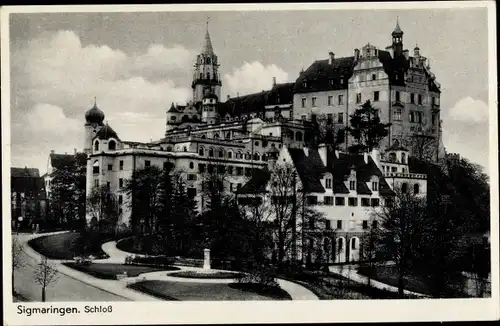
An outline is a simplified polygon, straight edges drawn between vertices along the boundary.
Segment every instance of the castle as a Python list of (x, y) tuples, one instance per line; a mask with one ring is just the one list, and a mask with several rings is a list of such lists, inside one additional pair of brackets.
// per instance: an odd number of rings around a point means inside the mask
[[(126, 224), (130, 218), (129, 200), (121, 190), (134, 171), (149, 166), (165, 167), (171, 163), (185, 178), (188, 193), (197, 201), (200, 212), (206, 207), (201, 192), (202, 174), (218, 169), (228, 175), (228, 192), (244, 194), (256, 176), (278, 162), (288, 162), (295, 167), (312, 204), (325, 213), (329, 222), (327, 228), (343, 231), (345, 235), (325, 238), (325, 247), (333, 245), (344, 250), (343, 254), (330, 256), (333, 263), (359, 259), (360, 235), (367, 228), (368, 218), (367, 208), (385, 205), (382, 197), (393, 194), (397, 187), (423, 195), (426, 191), (426, 175), (412, 164), (412, 139), (416, 136), (424, 136), (432, 141), (429, 151), (431, 159), (438, 160), (444, 153), (441, 138), (440, 109), (440, 86), (430, 69), (429, 60), (421, 54), (417, 45), (412, 56), (403, 46), (403, 33), (398, 22), (392, 34), (392, 44), (383, 50), (369, 44), (354, 50), (353, 56), (337, 58), (331, 51), (326, 59), (313, 62), (294, 82), (278, 84), (274, 78), (271, 90), (220, 100), (222, 84), (219, 72), (219, 63), (207, 28), (202, 49), (194, 66), (192, 86), (193, 93), (192, 100), (185, 105), (171, 104), (166, 111), (166, 124), (165, 137), (160, 140), (144, 143), (122, 140), (109, 124), (104, 123), (105, 113), (95, 105), (85, 113), (85, 136), (84, 151), (87, 155), (87, 195), (95, 187), (104, 185), (117, 194), (121, 221)], [(309, 148), (313, 122), (325, 118), (345, 128), (349, 122), (349, 115), (368, 99), (377, 110), (382, 122), (390, 124), (389, 135), (383, 140), (379, 149), (360, 155), (347, 154), (346, 149), (352, 140), (348, 136), (338, 150), (333, 151), (325, 146)], [(314, 171), (314, 179), (307, 175)]]

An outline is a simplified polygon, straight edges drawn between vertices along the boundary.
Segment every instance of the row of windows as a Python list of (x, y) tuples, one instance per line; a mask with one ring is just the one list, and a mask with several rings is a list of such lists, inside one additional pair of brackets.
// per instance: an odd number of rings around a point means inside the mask
[[(257, 152), (252, 153), (248, 152), (244, 154), (239, 150), (234, 156), (235, 159), (241, 159), (259, 161), (259, 160), (266, 161), (268, 160), (268, 155), (264, 153), (265, 154), (261, 154)], [(221, 147), (216, 154), (214, 148), (209, 148), (208, 153), (208, 157), (213, 157), (224, 158), (233, 159), (233, 151), (229, 151), (225, 152)], [(205, 156), (205, 148), (200, 146), (198, 153), (201, 156)]]
[[(345, 206), (345, 197), (323, 196), (323, 205), (330, 206)], [(361, 206), (366, 207), (376, 207), (380, 206), (380, 200), (377, 198), (361, 198)], [(306, 203), (309, 205), (318, 205), (318, 196), (308, 196), (306, 199)], [(348, 197), (348, 206), (358, 206), (358, 198), (352, 197)]]
[[(339, 105), (343, 105), (344, 103), (344, 96), (345, 95), (341, 94), (337, 96), (337, 104)], [(333, 106), (334, 98), (334, 97), (330, 95), (330, 96), (327, 97), (327, 105), (329, 106)], [(317, 97), (312, 97), (311, 99), (311, 103), (312, 107), (317, 107)], [(301, 99), (301, 104), (302, 108), (305, 108), (307, 105), (307, 97), (306, 99), (305, 97)]]
[[(336, 113), (335, 116), (337, 118), (336, 121), (337, 123), (342, 124), (344, 123), (344, 114), (342, 113)], [(327, 122), (329, 123), (333, 123), (335, 119), (334, 118), (334, 114), (332, 113), (328, 113), (327, 116)], [(315, 122), (316, 120), (317, 122), (317, 115), (315, 114), (311, 114), (311, 121)], [(305, 121), (307, 120), (307, 114), (302, 114), (301, 117), (302, 120)], [(298, 134), (296, 137), (296, 140), (301, 141), (302, 139), (302, 137), (301, 136), (299, 140)], [(299, 135), (302, 136), (302, 134)]]
[(199, 165), (198, 163), (198, 169), (199, 173), (204, 173), (206, 172), (211, 173), (216, 172), (220, 174), (222, 174), (227, 173), (228, 175), (243, 176), (243, 175), (247, 176), (251, 176), (253, 171), (257, 170), (257, 169), (238, 167), (219, 165), (208, 164), (208, 165), (200, 163)]
[[(110, 140), (108, 143), (108, 150), (116, 150), (116, 142), (114, 140)], [(99, 140), (96, 140), (94, 144), (94, 151), (99, 151), (100, 144)]]
[[(366, 231), (369, 227), (369, 221), (367, 220), (363, 220), (362, 223), (362, 229)], [(336, 229), (343, 229), (343, 220), (336, 220)], [(325, 223), (325, 228), (329, 230), (332, 229), (332, 221), (330, 220), (326, 220)], [(347, 221), (349, 222), (349, 226), (350, 230), (355, 228), (356, 221), (350, 220), (352, 221)], [(373, 222), (372, 220), (372, 228), (378, 228), (378, 221), (374, 220)]]

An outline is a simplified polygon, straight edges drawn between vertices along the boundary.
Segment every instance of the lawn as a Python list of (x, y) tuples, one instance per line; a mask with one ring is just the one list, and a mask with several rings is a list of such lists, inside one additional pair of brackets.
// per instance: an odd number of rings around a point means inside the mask
[(127, 272), (128, 277), (135, 277), (142, 273), (146, 273), (160, 271), (179, 270), (179, 268), (173, 267), (156, 268), (147, 266), (140, 266), (120, 264), (95, 263), (86, 265), (84, 264), (79, 264), (72, 262), (67, 263), (62, 263), (66, 266), (88, 274), (101, 279), (109, 279), (114, 280), (116, 279), (116, 275), (125, 272)]
[(199, 283), (185, 282), (153, 281), (142, 281), (128, 286), (136, 290), (167, 300), (194, 301), (217, 301), (228, 300), (233, 301), (266, 300), (291, 300), (290, 296), (284, 291), (280, 289), (279, 293), (265, 294), (260, 291), (260, 294), (253, 292), (255, 290), (236, 284)]
[[(396, 287), (398, 286), (398, 274), (396, 268), (392, 266), (377, 266), (372, 268), (366, 267), (362, 267), (358, 269), (358, 273), (366, 276), (370, 276), (374, 280)], [(431, 295), (432, 293), (431, 289), (427, 281), (420, 275), (410, 274), (404, 278), (405, 289), (410, 291), (424, 294)], [(448, 290), (447, 297), (463, 297), (464, 295), (451, 286), (455, 286), (451, 284)]]
[[(67, 232), (69, 233), (64, 233), (40, 237), (29, 241), (28, 243), (34, 250), (50, 259), (68, 260), (73, 258), (82, 254), (83, 245), (82, 244), (82, 237), (80, 233), (74, 232)], [(96, 257), (106, 258), (106, 254), (102, 250), (100, 245), (108, 240), (103, 238), (104, 239), (94, 239), (96, 240), (92, 245), (87, 248), (87, 253)]]

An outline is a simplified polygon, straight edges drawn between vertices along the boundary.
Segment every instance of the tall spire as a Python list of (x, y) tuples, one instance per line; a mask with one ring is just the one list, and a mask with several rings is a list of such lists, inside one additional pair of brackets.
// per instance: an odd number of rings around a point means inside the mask
[(403, 33), (399, 25), (399, 17), (398, 15), (397, 20), (396, 26), (393, 32), (393, 34), (401, 34)]
[(207, 54), (213, 54), (213, 50), (212, 43), (210, 37), (210, 35), (208, 29), (208, 25), (210, 17), (207, 17), (206, 26), (206, 30), (204, 44), (202, 49), (202, 53)]

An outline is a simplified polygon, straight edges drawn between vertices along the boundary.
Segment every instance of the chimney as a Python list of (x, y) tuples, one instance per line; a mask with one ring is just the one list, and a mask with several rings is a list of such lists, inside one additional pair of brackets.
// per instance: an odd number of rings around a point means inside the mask
[(50, 153), (51, 154), (55, 154), (55, 150), (51, 150)]
[(381, 160), (381, 154), (379, 150), (374, 148), (371, 152), (371, 157), (374, 162), (380, 171), (382, 171)]
[(334, 60), (335, 60), (335, 54), (333, 52), (329, 52), (329, 65), (332, 65)]
[(356, 62), (359, 61), (360, 57), (360, 50), (358, 49), (354, 49), (354, 59)]
[(406, 60), (409, 60), (409, 50), (405, 49), (403, 52), (403, 54)]
[(273, 77), (273, 87), (276, 86), (276, 77)]
[(326, 165), (327, 167), (327, 147), (325, 143), (320, 143), (318, 147), (318, 152), (322, 161), (325, 167)]

